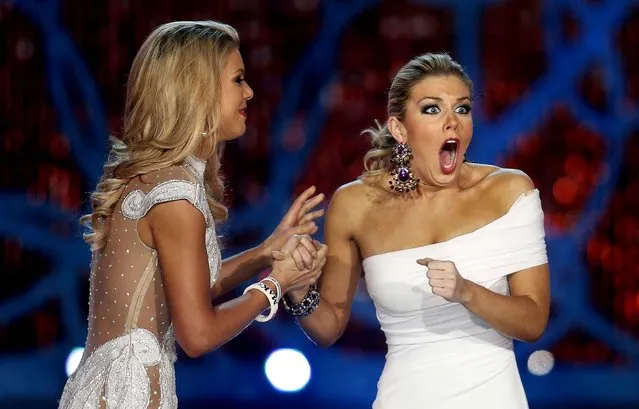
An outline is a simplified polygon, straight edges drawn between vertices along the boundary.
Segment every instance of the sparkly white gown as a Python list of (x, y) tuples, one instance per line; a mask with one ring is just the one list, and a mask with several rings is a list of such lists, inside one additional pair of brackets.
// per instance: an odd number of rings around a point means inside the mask
[(181, 165), (162, 169), (132, 180), (128, 185), (113, 213), (108, 241), (104, 248), (93, 254), (91, 273), (87, 344), (82, 361), (65, 386), (59, 405), (61, 409), (123, 408), (130, 409), (155, 408), (168, 409), (177, 408), (174, 371), (175, 353), (175, 341), (156, 251), (142, 243), (137, 232), (137, 223), (155, 204), (177, 200), (187, 200), (203, 213), (207, 225), (205, 238), (212, 286), (217, 276), (221, 259), (213, 220), (204, 189), (203, 178), (206, 162), (190, 157)]
[(505, 215), (480, 229), (445, 242), (372, 256), (363, 261), (367, 288), (375, 304), (378, 319), (385, 334), (388, 347), (385, 366), (378, 384), (378, 391), (373, 409), (465, 409), (470, 408), (503, 409), (524, 409), (528, 407), (514, 356), (512, 339), (496, 331), (458, 303), (450, 303), (432, 293), (426, 275), (426, 268), (415, 263), (418, 258), (429, 258), (453, 261), (463, 277), (501, 294), (509, 294), (507, 276), (520, 270), (547, 263), (543, 218), (539, 192), (536, 190), (529, 194), (520, 196)]

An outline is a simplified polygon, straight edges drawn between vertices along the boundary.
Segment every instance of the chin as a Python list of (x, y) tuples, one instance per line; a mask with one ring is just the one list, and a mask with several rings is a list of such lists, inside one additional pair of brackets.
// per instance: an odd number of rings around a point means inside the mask
[(240, 125), (239, 123), (234, 133), (235, 136), (234, 139), (242, 136), (246, 133), (247, 127), (245, 123), (243, 121)]
[(454, 184), (454, 183), (459, 177), (459, 169), (457, 169), (452, 173), (448, 174), (444, 173), (438, 168), (431, 176), (431, 180), (437, 185), (441, 187), (446, 187)]
[(245, 127), (242, 131), (238, 131), (232, 139), (237, 139), (243, 136), (246, 132), (246, 128)]
[(245, 134), (247, 128), (243, 128), (245, 129), (229, 132), (225, 132), (222, 138), (221, 137), (221, 141), (231, 141), (239, 138)]

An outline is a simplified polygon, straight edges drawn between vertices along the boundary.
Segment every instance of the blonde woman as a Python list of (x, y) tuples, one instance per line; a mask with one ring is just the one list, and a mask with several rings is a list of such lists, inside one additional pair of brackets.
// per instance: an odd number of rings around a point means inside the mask
[[(190, 357), (199, 356), (220, 346), (234, 337), (254, 320), (267, 321), (276, 312), (279, 299), (289, 290), (306, 286), (315, 281), (325, 261), (326, 247), (307, 238), (317, 230), (314, 220), (322, 215), (322, 210), (312, 211), (323, 197), (310, 188), (297, 199), (274, 233), (260, 246), (222, 262), (214, 225), (227, 219), (227, 210), (222, 203), (223, 185), (219, 175), (219, 143), (242, 135), (246, 128), (247, 103), (254, 93), (245, 80), (238, 35), (231, 26), (215, 22), (173, 22), (159, 27), (146, 39), (133, 63), (128, 84), (124, 130), (121, 142), (115, 142), (101, 180), (92, 196), (93, 213), (82, 219), (90, 229), (84, 238), (92, 249), (91, 285), (88, 336), (84, 355), (78, 368), (65, 385), (59, 408), (177, 408), (174, 369), (176, 340)], [(217, 307), (211, 306), (211, 298), (225, 293), (269, 266), (273, 267), (270, 276), (246, 289), (244, 295)]]
[(356, 181), (340, 188), (333, 196), (327, 214), (325, 235), (330, 254), (320, 282), (321, 297), (319, 302), (316, 288), (291, 291), (289, 303), (314, 299), (312, 306), (293, 311), (307, 335), (319, 345), (330, 346), (345, 331), (361, 269), (389, 348), (380, 381), (373, 409), (466, 408), (517, 409), (528, 408), (513, 351), (513, 338), (533, 342), (543, 334), (549, 315), (549, 270), (545, 244), (544, 217), (538, 192), (524, 172), (467, 162), (464, 158), (473, 135), (472, 106), (472, 83), (460, 65), (445, 54), (424, 54), (409, 61), (395, 76), (388, 93), (388, 118), (384, 126), (368, 130), (374, 146), (365, 157), (366, 172)]

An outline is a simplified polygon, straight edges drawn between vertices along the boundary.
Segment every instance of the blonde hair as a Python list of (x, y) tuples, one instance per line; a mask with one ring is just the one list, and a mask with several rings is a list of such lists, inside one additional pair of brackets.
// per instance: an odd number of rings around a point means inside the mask
[[(459, 63), (446, 54), (427, 53), (414, 58), (401, 68), (393, 79), (389, 92), (387, 110), (388, 117), (394, 116), (403, 121), (407, 101), (414, 86), (425, 78), (432, 76), (443, 76), (454, 75), (461, 79), (468, 87), (472, 94), (472, 82)], [(375, 126), (367, 129), (362, 132), (370, 137), (372, 147), (366, 154), (364, 158), (364, 165), (365, 171), (362, 177), (378, 176), (390, 170), (391, 166), (391, 154), (397, 143), (391, 134), (386, 123), (383, 125), (375, 119)]]
[(106, 242), (109, 221), (114, 209), (127, 185), (131, 179), (165, 167), (179, 164), (190, 154), (209, 153), (205, 175), (205, 184), (210, 207), (215, 221), (226, 221), (228, 212), (223, 203), (224, 187), (220, 174), (220, 150), (218, 146), (220, 127), (220, 77), (230, 52), (239, 48), (239, 37), (235, 29), (228, 25), (213, 21), (178, 21), (158, 26), (146, 39), (133, 61), (128, 81), (123, 133), (121, 140), (113, 138), (110, 153), (104, 167), (104, 173), (91, 196), (92, 213), (81, 217), (81, 223), (89, 229), (84, 235), (84, 239), (94, 250), (102, 248)]

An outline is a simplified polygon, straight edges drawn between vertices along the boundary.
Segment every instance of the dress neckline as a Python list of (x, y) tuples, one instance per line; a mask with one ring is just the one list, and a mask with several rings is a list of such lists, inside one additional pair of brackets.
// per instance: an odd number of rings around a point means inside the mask
[(482, 226), (470, 232), (464, 233), (446, 240), (439, 242), (418, 246), (384, 252), (368, 256), (362, 259), (362, 264), (374, 258), (377, 258), (385, 256), (396, 255), (406, 252), (414, 251), (449, 244), (458, 240), (474, 235), (498, 223), (510, 215), (517, 205), (525, 199), (525, 198), (538, 196), (539, 192), (538, 189), (534, 189), (530, 194), (530, 190), (521, 194), (518, 197), (504, 214)]

